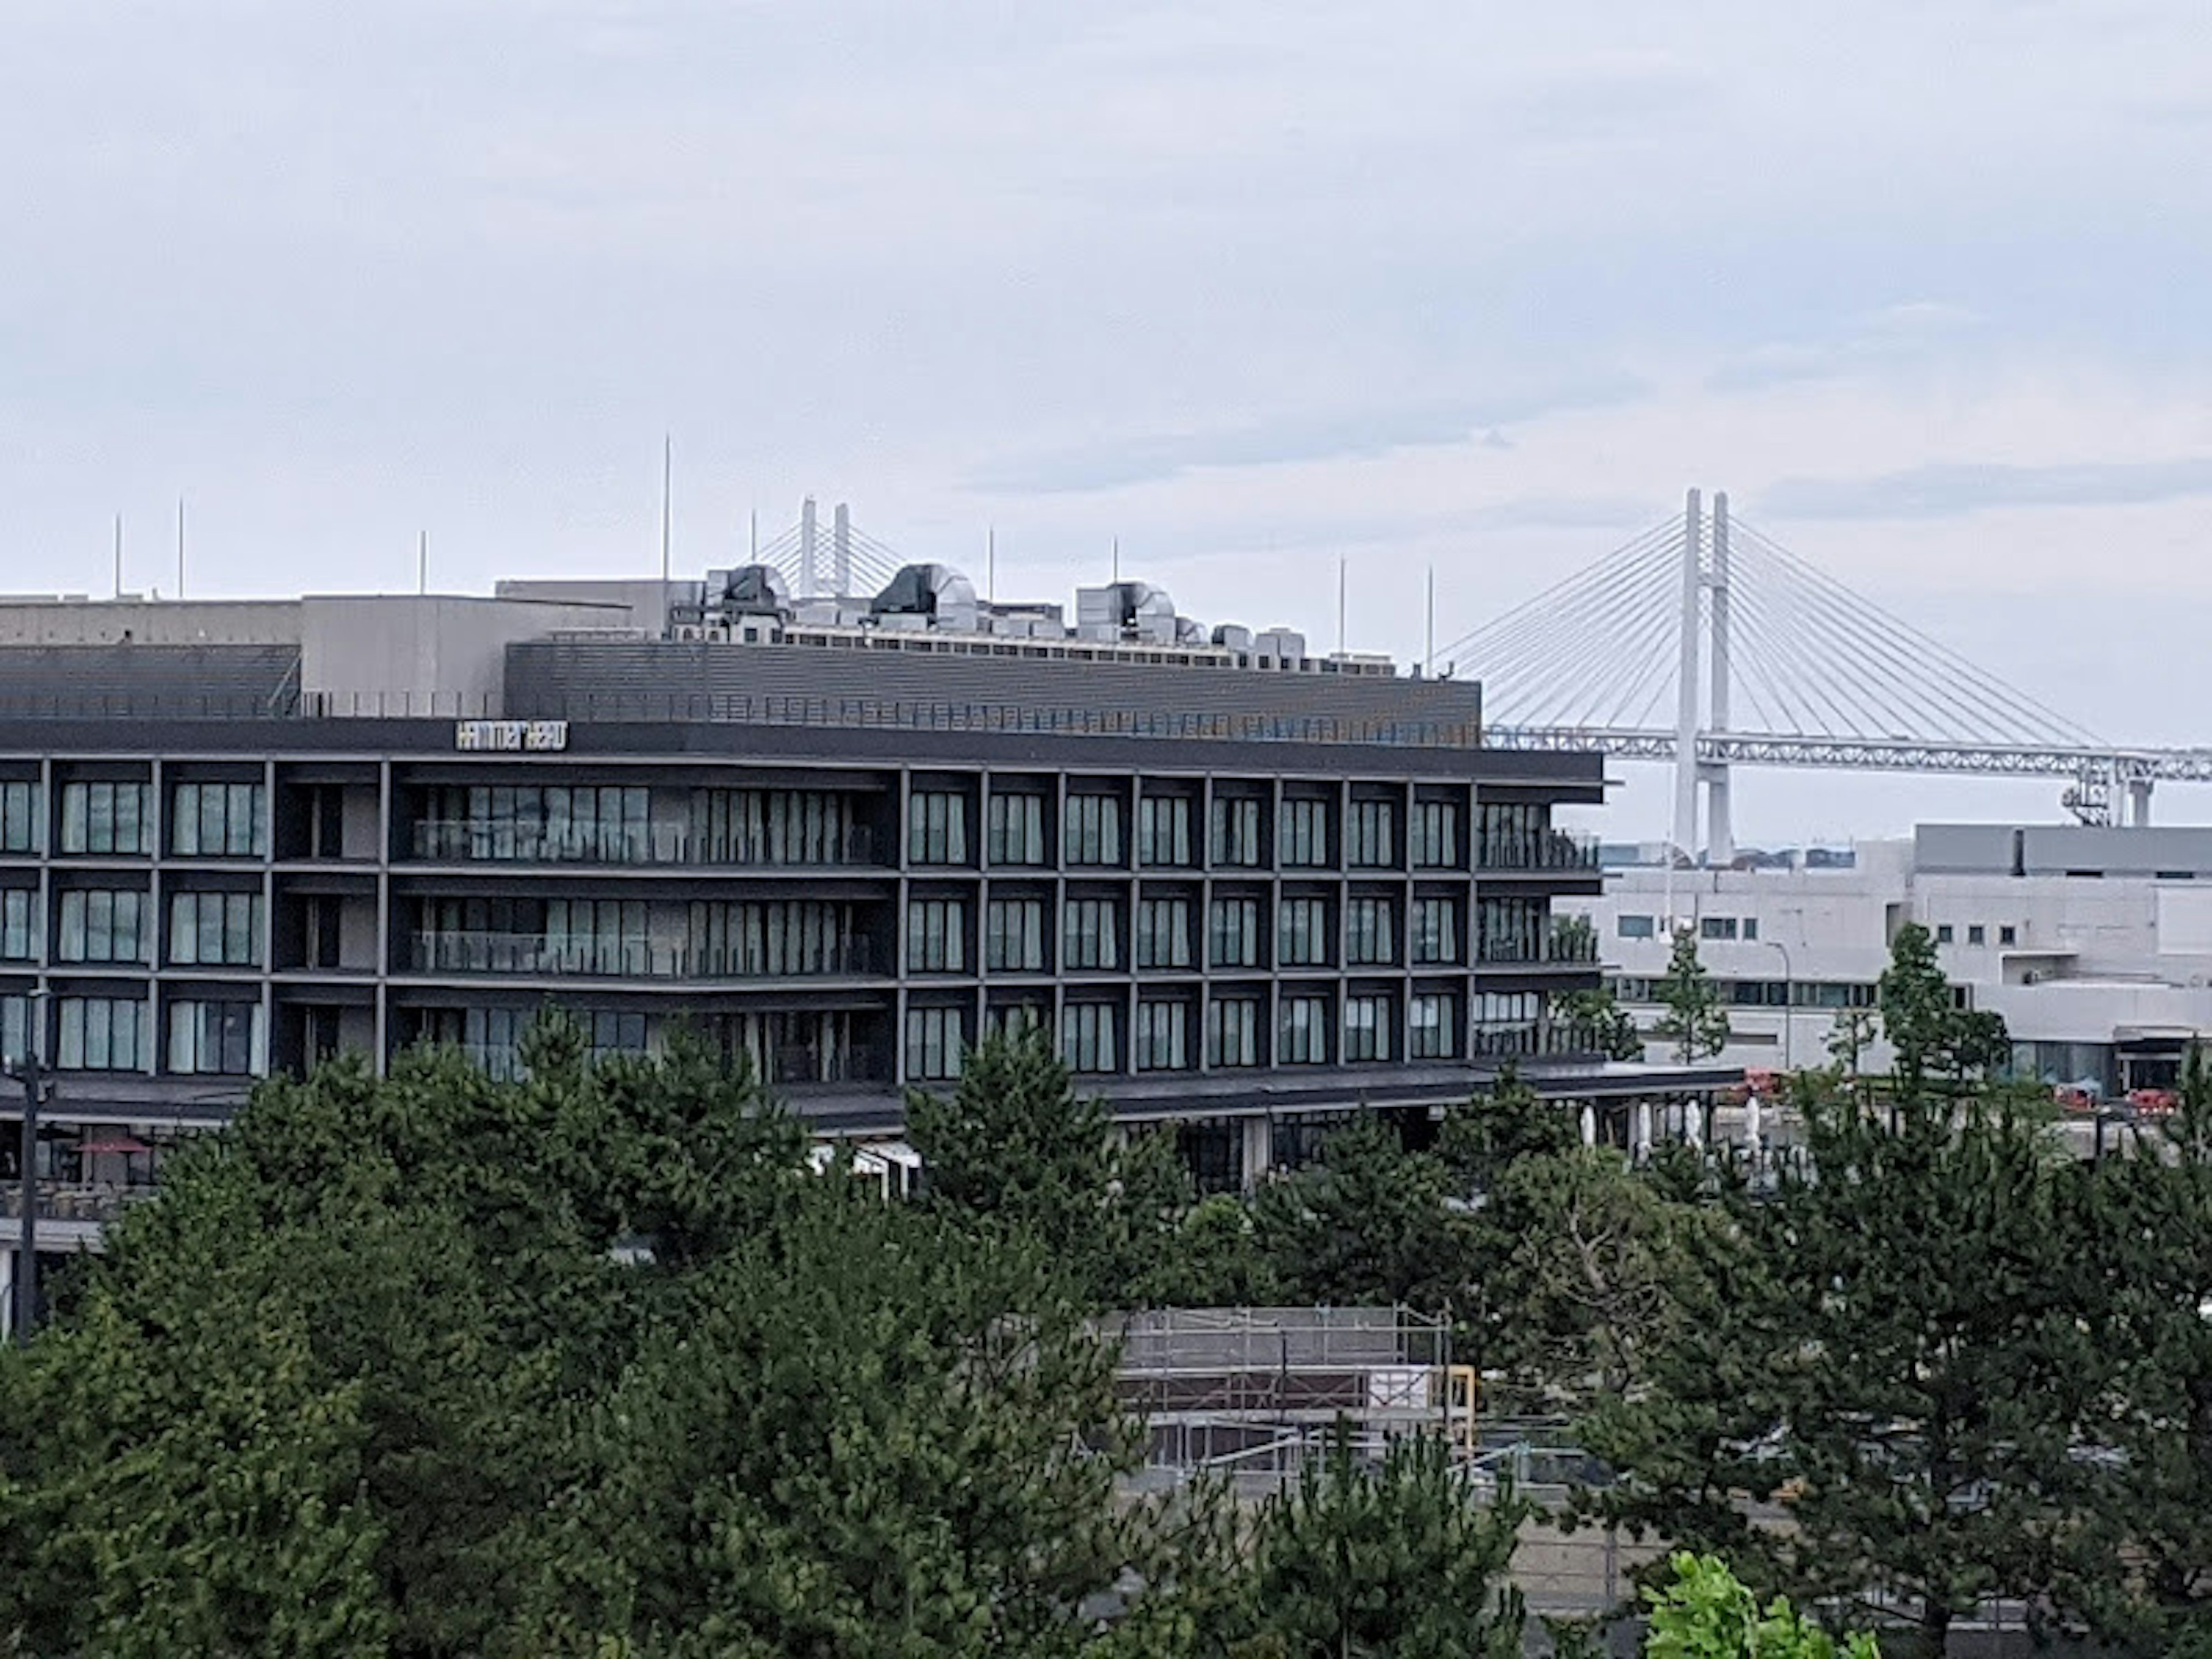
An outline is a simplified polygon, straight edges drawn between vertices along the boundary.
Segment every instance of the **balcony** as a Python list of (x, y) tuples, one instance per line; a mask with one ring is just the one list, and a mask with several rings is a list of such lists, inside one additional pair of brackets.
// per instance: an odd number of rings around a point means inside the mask
[(1598, 941), (1594, 933), (1585, 929), (1554, 933), (1535, 939), (1488, 937), (1479, 939), (1475, 961), (1483, 966), (1593, 967), (1599, 962)]
[(799, 958), (799, 965), (769, 965), (753, 953), (732, 949), (705, 950), (685, 945), (660, 945), (645, 940), (561, 941), (532, 933), (454, 932), (416, 933), (411, 938), (410, 965), (416, 974), (708, 981), (851, 976), (876, 973), (874, 942), (866, 937), (844, 937)]
[(1477, 1021), (1472, 1030), (1471, 1053), (1475, 1058), (1516, 1059), (1544, 1058), (1600, 1058), (1602, 1049), (1586, 1028), (1566, 1022), (1537, 1020)]
[[(887, 1081), (887, 1078), (872, 1050), (786, 1044), (771, 1049), (767, 1055), (768, 1074), (762, 1081), (770, 1087)], [(528, 1072), (516, 1047), (510, 1045), (466, 1042), (447, 1045), (495, 1080), (513, 1081), (526, 1079)], [(617, 1050), (595, 1051), (595, 1057), (611, 1057)]]
[(1478, 846), (1477, 870), (1488, 872), (1546, 872), (1596, 874), (1600, 872), (1600, 844), (1594, 836), (1551, 830), (1540, 835), (1482, 838)]
[[(155, 1196), (159, 1188), (150, 1183), (40, 1182), (34, 1182), (37, 1218), (41, 1221), (105, 1223), (114, 1221), (131, 1205)], [(22, 1208), (20, 1182), (9, 1176), (0, 1188), (0, 1218), (20, 1218)]]
[(425, 819), (412, 823), (412, 857), (430, 862), (582, 865), (747, 869), (872, 867), (879, 864), (875, 836), (866, 827), (854, 827), (838, 837), (832, 854), (818, 858), (795, 857), (768, 842), (718, 842), (696, 836), (689, 825), (670, 824), (557, 831), (525, 823), (495, 824), (484, 821)]

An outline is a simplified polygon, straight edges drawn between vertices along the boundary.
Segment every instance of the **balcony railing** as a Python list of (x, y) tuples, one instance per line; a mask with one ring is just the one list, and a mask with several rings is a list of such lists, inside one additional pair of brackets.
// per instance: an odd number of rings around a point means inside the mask
[(1478, 940), (1476, 961), (1482, 965), (1593, 966), (1599, 962), (1598, 942), (1594, 933), (1578, 933), (1565, 934), (1554, 934), (1534, 939), (1504, 938), (1483, 938)]
[(1551, 830), (1540, 835), (1484, 837), (1478, 842), (1478, 870), (1489, 872), (1548, 871), (1596, 872), (1600, 868), (1600, 844), (1594, 836)]
[(1472, 1031), (1472, 1053), (1477, 1057), (1497, 1058), (1597, 1057), (1602, 1050), (1586, 1028), (1569, 1023), (1539, 1019), (1477, 1022)]
[(581, 943), (556, 940), (535, 933), (454, 931), (416, 933), (412, 937), (411, 966), (415, 973), (561, 977), (716, 981), (854, 975), (875, 973), (873, 941), (865, 936), (841, 938), (811, 953), (796, 953), (775, 964), (754, 952), (730, 948), (706, 949), (632, 939)]
[[(131, 1204), (154, 1197), (159, 1189), (150, 1183), (35, 1182), (37, 1216), (40, 1220), (111, 1222)], [(10, 1176), (0, 1188), (0, 1216), (14, 1219), (22, 1214), (20, 1182)]]
[(857, 826), (844, 831), (819, 857), (794, 856), (769, 844), (699, 836), (684, 824), (639, 825), (625, 829), (555, 831), (523, 823), (494, 824), (481, 820), (425, 819), (412, 824), (413, 857), (428, 861), (574, 864), (750, 868), (872, 866), (878, 863), (876, 837), (868, 828)]
[[(803, 1045), (789, 1045), (773, 1048), (769, 1056), (769, 1075), (763, 1080), (770, 1087), (885, 1080), (885, 1076), (872, 1050), (863, 1048), (825, 1048)], [(491, 1043), (459, 1043), (452, 1045), (466, 1060), (498, 1080), (515, 1080), (526, 1076), (527, 1069), (516, 1046)]]

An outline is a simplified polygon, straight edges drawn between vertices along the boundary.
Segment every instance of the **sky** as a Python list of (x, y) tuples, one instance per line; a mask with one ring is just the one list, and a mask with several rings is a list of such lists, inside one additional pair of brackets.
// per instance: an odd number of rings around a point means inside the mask
[[(2100, 733), (2127, 743), (2208, 743), (2212, 325), (2212, 40), (2201, 0), (1865, 0), (1849, 7), (1424, 3), (600, 0), (155, 4), (15, 0), (0, 82), (0, 591), (109, 591), (115, 515), (124, 515), (126, 587), (174, 592), (177, 501), (185, 500), (190, 595), (411, 588), (425, 531), (434, 586), (483, 592), (502, 574), (649, 574), (659, 564), (662, 437), (673, 443), (673, 554), (679, 574), (735, 562), (817, 496), (906, 556), (981, 568), (994, 531), (1000, 593), (1066, 599), (1119, 559), (1200, 618), (1295, 625), (1333, 647), (1340, 560), (1351, 646), (1419, 657), (1428, 571), (1447, 642), (1715, 489), (1766, 533)], [(1737, 782), (1740, 839), (1837, 841), (1933, 818), (2055, 813), (2051, 785), (1753, 772)], [(1666, 782), (1627, 768), (1607, 834), (1661, 834)], [(2171, 791), (2162, 816), (2212, 817), (2212, 792)]]

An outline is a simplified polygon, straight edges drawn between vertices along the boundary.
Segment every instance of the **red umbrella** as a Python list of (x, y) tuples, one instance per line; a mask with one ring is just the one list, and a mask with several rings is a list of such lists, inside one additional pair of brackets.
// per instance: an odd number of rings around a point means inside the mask
[(110, 1153), (123, 1154), (145, 1153), (151, 1150), (147, 1145), (126, 1134), (111, 1134), (87, 1139), (77, 1143), (75, 1150), (86, 1154)]

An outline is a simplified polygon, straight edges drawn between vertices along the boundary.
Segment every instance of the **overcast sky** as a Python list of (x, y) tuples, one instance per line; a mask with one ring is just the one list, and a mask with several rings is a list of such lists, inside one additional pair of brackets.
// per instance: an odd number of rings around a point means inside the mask
[[(130, 586), (173, 588), (175, 501), (188, 496), (191, 593), (412, 586), (416, 532), (428, 529), (437, 586), (481, 591), (505, 573), (646, 574), (657, 567), (660, 438), (674, 434), (676, 563), (692, 574), (794, 520), (809, 492), (909, 556), (980, 566), (986, 526), (999, 532), (999, 590), (1057, 598), (1104, 574), (1109, 545), (1197, 617), (1299, 625), (1333, 645), (1337, 559), (1352, 560), (1351, 643), (1418, 656), (1425, 570), (1437, 568), (1439, 635), (1449, 639), (1674, 510), (1689, 484), (1728, 489), (1743, 517), (2103, 732), (2128, 741), (2211, 742), (2201, 644), (2212, 617), (2208, 156), (2212, 156), (2212, 35), (2203, 0), (1858, 0), (1854, 5), (1060, 3), (950, 0), (123, 4), (16, 0), (0, 52), (0, 590), (106, 590), (113, 514), (125, 514)], [(1937, 816), (2051, 811), (2051, 788), (1764, 775), (1739, 784), (1745, 836), (1844, 836)], [(1639, 781), (1619, 832), (1659, 831)]]

